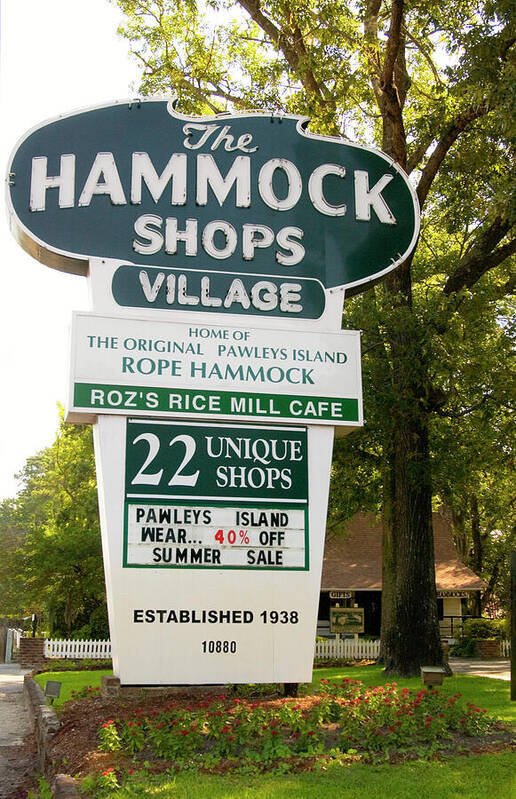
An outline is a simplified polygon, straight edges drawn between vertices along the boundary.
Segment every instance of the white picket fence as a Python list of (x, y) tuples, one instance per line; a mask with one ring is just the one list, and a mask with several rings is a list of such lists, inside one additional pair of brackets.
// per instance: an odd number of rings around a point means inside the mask
[(19, 649), (20, 645), (20, 640), (22, 636), (22, 630), (15, 628), (7, 628), (7, 635), (6, 641), (5, 662), (7, 663), (12, 662), (13, 653)]
[(502, 657), (506, 658), (510, 658), (511, 656), (511, 642), (508, 640), (502, 640), (501, 643), (501, 653)]
[[(360, 660), (365, 659), (375, 659), (379, 656), (380, 646), (380, 640), (327, 639), (323, 641), (316, 641), (315, 648), (315, 660), (340, 659)], [(60, 640), (47, 640), (45, 642), (45, 658), (60, 658), (79, 659), (83, 658), (102, 659), (111, 657), (111, 644), (109, 640), (104, 641)], [(510, 641), (501, 641), (501, 657), (510, 657)]]
[(105, 659), (111, 657), (111, 644), (110, 640), (55, 640), (47, 639), (45, 642), (44, 654), (46, 658), (57, 658), (80, 659), (86, 658), (97, 659)]
[(338, 659), (350, 659), (354, 660), (371, 659), (375, 659), (379, 656), (380, 644), (380, 640), (328, 639), (323, 641), (316, 641), (315, 650), (315, 660)]

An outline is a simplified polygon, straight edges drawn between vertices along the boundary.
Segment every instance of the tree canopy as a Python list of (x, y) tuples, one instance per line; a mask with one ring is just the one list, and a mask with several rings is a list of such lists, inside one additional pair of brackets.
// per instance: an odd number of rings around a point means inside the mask
[(20, 618), (34, 612), (43, 617), (44, 628), (52, 635), (68, 637), (73, 631), (76, 636), (103, 638), (109, 637), (106, 606), (98, 514), (97, 495), (91, 428), (64, 424), (61, 413), (59, 428), (54, 443), (29, 459), (20, 475), (21, 489), (17, 497), (2, 504), (0, 519), (0, 538), (5, 549), (0, 570), (0, 584), (2, 588), (2, 614)]

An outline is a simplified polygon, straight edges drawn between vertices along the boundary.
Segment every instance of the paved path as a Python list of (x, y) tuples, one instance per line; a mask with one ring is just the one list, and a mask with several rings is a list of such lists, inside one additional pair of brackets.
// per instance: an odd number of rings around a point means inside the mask
[(484, 660), (476, 659), (466, 659), (449, 657), (449, 665), (454, 673), (462, 673), (493, 678), (510, 681), (511, 676), (510, 663), (509, 659)]
[(22, 786), (29, 779), (34, 767), (35, 753), (35, 745), (31, 730), (29, 716), (25, 708), (23, 694), (23, 675), (28, 672), (21, 670), (18, 664), (6, 664), (0, 663), (0, 799), (22, 799), (27, 795)]

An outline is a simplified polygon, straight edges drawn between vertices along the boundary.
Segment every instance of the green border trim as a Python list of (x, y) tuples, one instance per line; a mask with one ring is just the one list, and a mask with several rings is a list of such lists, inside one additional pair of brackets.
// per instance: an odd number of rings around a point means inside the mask
[[(309, 556), (309, 532), (308, 497), (304, 506), (305, 526), (305, 565), (301, 567), (283, 567), (233, 566), (173, 565), (139, 564), (128, 564), (127, 559), (128, 533), (128, 505), (139, 505), (146, 504), (150, 505), (189, 506), (203, 507), (202, 502), (195, 502), (187, 499), (183, 502), (168, 500), (161, 500), (154, 502), (148, 502), (146, 497), (143, 501), (124, 498), (124, 526), (123, 549), (122, 568), (165, 569), (183, 569), (223, 571), (227, 570), (252, 571), (272, 571), (276, 572), (295, 571), (309, 571), (310, 567)], [(225, 507), (252, 508), (256, 507), (256, 503), (250, 502), (224, 502), (215, 500), (205, 507)], [(299, 505), (283, 505), (279, 509), (276, 503), (272, 501), (260, 504), (260, 508), (273, 508), (279, 510), (300, 510)]]

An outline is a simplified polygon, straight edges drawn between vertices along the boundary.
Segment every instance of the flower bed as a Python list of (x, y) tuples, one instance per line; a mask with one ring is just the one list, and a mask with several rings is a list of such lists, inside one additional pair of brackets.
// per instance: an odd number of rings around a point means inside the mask
[[(243, 699), (228, 700), (226, 696), (211, 698), (186, 706), (170, 702), (161, 709), (155, 709), (148, 713), (136, 708), (127, 718), (105, 720), (98, 728), (99, 749), (132, 758), (135, 768), (145, 760), (158, 760), (181, 768), (194, 766), (205, 770), (259, 768), (265, 770), (282, 764), (286, 769), (303, 767), (303, 761), (312, 763), (317, 758), (385, 759), (431, 752), (447, 747), (452, 749), (467, 737), (485, 736), (494, 730), (495, 723), (484, 710), (470, 703), (462, 705), (459, 694), (450, 697), (438, 691), (399, 689), (395, 683), (367, 689), (360, 681), (346, 679), (336, 684), (323, 680), (320, 694), (302, 699), (283, 699), (253, 702)], [(102, 777), (111, 783), (117, 779), (112, 766)]]

